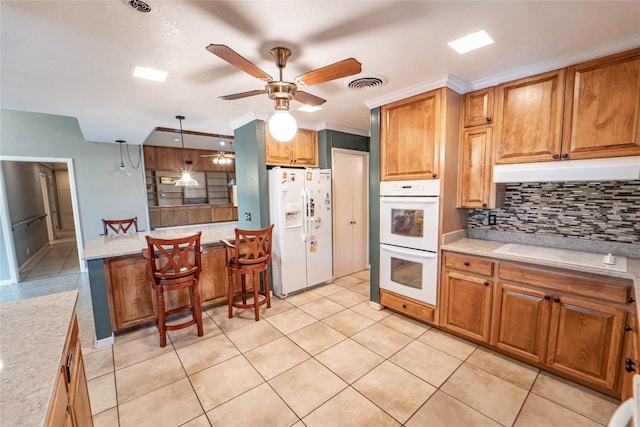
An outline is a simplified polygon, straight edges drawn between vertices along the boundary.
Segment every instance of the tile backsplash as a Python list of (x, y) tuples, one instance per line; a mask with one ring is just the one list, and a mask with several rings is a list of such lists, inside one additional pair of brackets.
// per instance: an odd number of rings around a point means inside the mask
[[(640, 244), (640, 180), (632, 181), (581, 182), (527, 183), (506, 185), (505, 208), (493, 209), (469, 209), (469, 228), (503, 232), (513, 232), (611, 242)], [(496, 215), (496, 225), (488, 226), (489, 214)]]

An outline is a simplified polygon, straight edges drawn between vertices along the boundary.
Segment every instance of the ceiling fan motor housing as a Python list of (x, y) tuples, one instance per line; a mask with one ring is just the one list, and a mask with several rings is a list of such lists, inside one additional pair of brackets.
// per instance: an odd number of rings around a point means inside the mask
[(264, 87), (267, 91), (269, 98), (275, 101), (275, 110), (289, 110), (289, 102), (295, 95), (297, 88), (295, 84), (287, 82), (281, 81), (273, 81), (275, 82), (270, 82)]

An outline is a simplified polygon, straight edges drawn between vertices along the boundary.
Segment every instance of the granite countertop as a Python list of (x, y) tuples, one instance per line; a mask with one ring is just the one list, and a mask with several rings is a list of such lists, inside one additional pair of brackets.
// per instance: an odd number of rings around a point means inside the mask
[(77, 297), (77, 290), (12, 302), (0, 305), (0, 390), (0, 417), (3, 425), (36, 426), (45, 426), (60, 368), (68, 331), (74, 314)]
[(640, 314), (640, 258), (627, 258), (626, 272), (600, 265), (585, 266), (584, 261), (595, 258), (602, 259), (605, 254), (595, 254), (590, 252), (533, 245), (517, 244), (521, 247), (530, 249), (526, 255), (513, 253), (495, 252), (508, 243), (505, 242), (470, 238), (463, 238), (443, 245), (440, 249), (456, 252), (505, 260), (536, 264), (551, 267), (560, 268), (633, 280), (634, 284), (634, 289), (638, 311)]
[(83, 249), (82, 259), (87, 260), (99, 259), (134, 254), (140, 254), (142, 250), (147, 247), (145, 236), (149, 235), (156, 238), (161, 238), (170, 239), (192, 235), (202, 230), (201, 243), (203, 245), (216, 243), (223, 239), (233, 240), (235, 237), (235, 228), (239, 225), (235, 222), (228, 222), (166, 229), (106, 236), (102, 235), (87, 239)]

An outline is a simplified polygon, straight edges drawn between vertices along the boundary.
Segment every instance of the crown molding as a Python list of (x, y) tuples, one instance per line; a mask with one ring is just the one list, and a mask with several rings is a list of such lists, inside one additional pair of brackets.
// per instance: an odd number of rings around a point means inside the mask
[(468, 85), (462, 80), (450, 74), (445, 75), (445, 76), (432, 80), (420, 83), (382, 96), (365, 101), (365, 105), (370, 109), (371, 109), (416, 95), (447, 86), (446, 87), (463, 94)]
[(236, 119), (230, 122), (229, 125), (234, 131), (239, 128), (253, 121), (257, 120), (268, 121), (269, 113), (259, 112), (253, 112), (253, 111), (243, 115)]
[(316, 125), (314, 130), (318, 131), (325, 130), (330, 130), (356, 135), (367, 137), (370, 137), (370, 130), (368, 129), (366, 130), (349, 127), (338, 124), (332, 123), (323, 122)]
[(467, 92), (473, 91), (530, 76), (567, 67), (587, 61), (599, 58), (634, 48), (640, 47), (640, 36), (638, 35), (632, 37), (620, 40), (585, 51), (578, 52), (555, 58), (551, 60), (539, 63), (502, 73), (486, 78), (475, 80), (467, 85)]

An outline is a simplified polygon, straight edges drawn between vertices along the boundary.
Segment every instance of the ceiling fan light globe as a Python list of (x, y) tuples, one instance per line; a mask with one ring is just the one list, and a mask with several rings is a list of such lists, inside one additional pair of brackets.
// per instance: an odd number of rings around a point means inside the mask
[(295, 118), (287, 111), (275, 111), (269, 121), (269, 131), (272, 137), (278, 141), (283, 142), (291, 141), (297, 132), (297, 124)]

